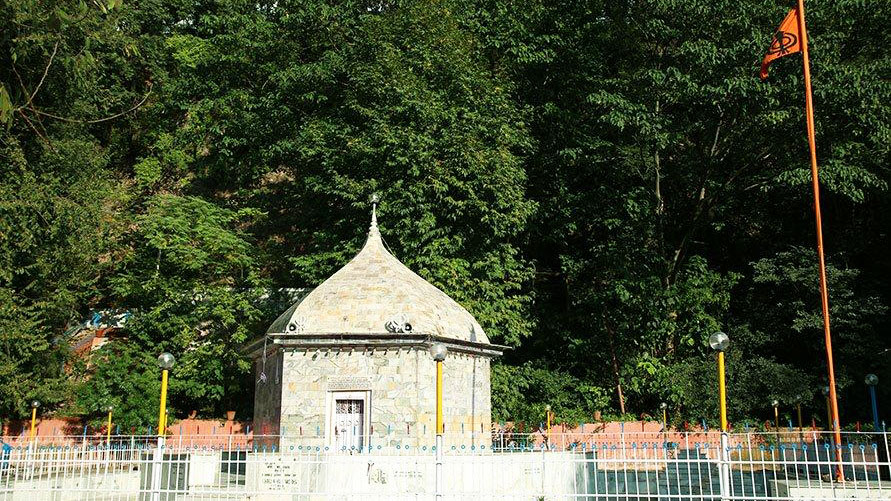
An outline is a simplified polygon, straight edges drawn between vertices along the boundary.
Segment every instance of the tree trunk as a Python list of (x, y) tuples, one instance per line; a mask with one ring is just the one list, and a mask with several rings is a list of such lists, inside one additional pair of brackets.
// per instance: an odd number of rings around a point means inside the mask
[(604, 325), (608, 334), (608, 344), (612, 361), (613, 373), (615, 380), (617, 394), (621, 415), (626, 414), (624, 398), (620, 376), (619, 368), (615, 346), (615, 339), (614, 341), (615, 334), (613, 330), (604, 317)]

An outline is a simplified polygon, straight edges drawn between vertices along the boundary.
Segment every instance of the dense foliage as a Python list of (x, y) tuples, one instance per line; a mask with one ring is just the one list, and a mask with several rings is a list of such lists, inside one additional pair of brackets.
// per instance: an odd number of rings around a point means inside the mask
[[(166, 349), (178, 357), (171, 389), (172, 413), (217, 416), (232, 408), (250, 416), (251, 374), (239, 347), (259, 334), (282, 308), (273, 291), (316, 285), (350, 257), (362, 242), (371, 193), (381, 194), (381, 231), (395, 254), (474, 313), (494, 341), (514, 347), (492, 370), (495, 418), (538, 421), (549, 403), (561, 420), (586, 421), (594, 414), (652, 415), (665, 400), (675, 421), (714, 417), (714, 361), (704, 340), (717, 329), (730, 333), (729, 388), (732, 420), (769, 418), (772, 397), (789, 413), (797, 402), (822, 423), (825, 371), (799, 56), (778, 60), (767, 83), (754, 76), (760, 57), (789, 5), (771, 0), (524, 1), (480, 0), (365, 2), (202, 0), (21, 0), (0, 4), (0, 403), (2, 416), (23, 416), (30, 398), (43, 400), (49, 412), (98, 418), (104, 405), (115, 404), (122, 426), (149, 425), (155, 417), (156, 355)], [(844, 421), (869, 420), (863, 377), (869, 371), (889, 382), (891, 178), (891, 3), (815, 0), (808, 2), (830, 293)], [(122, 337), (102, 348), (87, 362), (70, 354), (70, 335), (93, 311), (130, 312)]]

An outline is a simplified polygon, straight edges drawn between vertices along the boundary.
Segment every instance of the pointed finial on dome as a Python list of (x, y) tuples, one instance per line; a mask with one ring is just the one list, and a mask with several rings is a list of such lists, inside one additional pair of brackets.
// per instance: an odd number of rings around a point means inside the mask
[(378, 195), (376, 193), (371, 196), (372, 212), (371, 224), (369, 230), (370, 232), (374, 232), (378, 231), (376, 211), (377, 206), (380, 200)]

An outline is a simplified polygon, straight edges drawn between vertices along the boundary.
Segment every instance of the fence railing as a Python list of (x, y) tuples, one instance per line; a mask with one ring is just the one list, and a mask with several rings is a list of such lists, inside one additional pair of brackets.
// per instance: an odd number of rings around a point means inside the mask
[(498, 433), (462, 444), (457, 436), (447, 438), (442, 453), (444, 480), (440, 493), (435, 492), (435, 446), (422, 440), (382, 440), (378, 437), (363, 437), (350, 447), (304, 441), (291, 436), (172, 436), (160, 440), (151, 436), (53, 437), (26, 443), (5, 441), (0, 452), (0, 499), (61, 501), (94, 499), (156, 501), (219, 499), (247, 500), (270, 499), (432, 499), (437, 493), (448, 499), (711, 500), (891, 499), (891, 469), (888, 433), (845, 433), (840, 444), (833, 443), (831, 434), (813, 430), (798, 430), (794, 433), (633, 433), (538, 437), (527, 434)]

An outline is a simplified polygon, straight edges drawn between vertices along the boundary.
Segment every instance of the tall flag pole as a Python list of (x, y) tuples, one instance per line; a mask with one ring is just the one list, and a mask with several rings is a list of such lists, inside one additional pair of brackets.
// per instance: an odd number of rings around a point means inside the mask
[(774, 59), (801, 51), (804, 71), (806, 119), (812, 178), (816, 224), (817, 248), (819, 263), (820, 284), (829, 387), (830, 408), (837, 460), (839, 464), (836, 473), (838, 481), (844, 481), (841, 465), (842, 458), (840, 424), (838, 408), (831, 336), (826, 271), (822, 230), (818, 170), (815, 141), (813, 101), (810, 72), (808, 44), (805, 20), (804, 0), (797, 0), (797, 7), (792, 9), (781, 24), (774, 37), (771, 46), (762, 63), (760, 76), (762, 80), (766, 78), (768, 66)]

